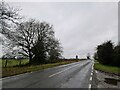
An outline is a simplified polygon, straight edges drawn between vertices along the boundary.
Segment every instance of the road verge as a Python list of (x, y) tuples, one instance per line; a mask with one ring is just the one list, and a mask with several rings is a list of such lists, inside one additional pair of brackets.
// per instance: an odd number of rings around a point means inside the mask
[(105, 73), (112, 74), (120, 76), (120, 67), (110, 66), (104, 65), (99, 63), (95, 63), (94, 66), (95, 69)]
[(12, 67), (2, 68), (2, 78), (5, 77), (16, 75), (26, 73), (40, 70), (49, 68), (62, 65), (69, 64), (75, 62), (79, 61), (78, 60), (76, 61), (64, 61), (56, 63), (47, 64), (39, 65), (33, 65), (29, 66), (17, 67)]

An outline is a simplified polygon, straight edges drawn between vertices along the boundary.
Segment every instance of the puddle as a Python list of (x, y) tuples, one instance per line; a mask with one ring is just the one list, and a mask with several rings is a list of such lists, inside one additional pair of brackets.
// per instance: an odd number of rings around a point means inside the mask
[(109, 78), (105, 78), (105, 81), (103, 81), (109, 84), (116, 85), (117, 85), (118, 81), (119, 83), (120, 81), (119, 79)]

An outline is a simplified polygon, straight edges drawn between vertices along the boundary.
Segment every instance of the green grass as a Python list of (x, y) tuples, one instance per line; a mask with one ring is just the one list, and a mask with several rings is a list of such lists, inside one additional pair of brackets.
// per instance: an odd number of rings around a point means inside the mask
[(2, 67), (2, 59), (0, 59), (0, 67)]
[[(13, 60), (15, 59), (11, 60), (7, 60), (7, 67), (11, 67), (14, 66), (19, 65), (19, 60)], [(28, 59), (25, 59), (21, 60), (21, 65), (27, 64), (29, 60)], [(4, 67), (5, 65), (6, 60), (0, 60), (0, 68), (1, 66)]]
[(105, 65), (99, 63), (95, 63), (94, 67), (97, 71), (98, 70), (110, 73), (119, 74), (120, 76), (120, 67), (111, 66)]
[(71, 63), (75, 62), (77, 61), (63, 61), (61, 62), (48, 64), (38, 65), (25, 66), (21, 67), (12, 67), (2, 68), (2, 77), (5, 77), (15, 75), (24, 73), (29, 72), (36, 71), (44, 69), (53, 67), (57, 66)]

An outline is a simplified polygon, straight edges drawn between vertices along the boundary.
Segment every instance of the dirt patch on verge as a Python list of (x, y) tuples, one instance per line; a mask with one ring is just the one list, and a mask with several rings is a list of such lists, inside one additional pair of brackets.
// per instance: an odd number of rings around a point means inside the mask
[(104, 72), (98, 71), (97, 70), (96, 76), (97, 74), (97, 78), (99, 82), (98, 84), (98, 88), (120, 88), (120, 76), (119, 76), (112, 74)]

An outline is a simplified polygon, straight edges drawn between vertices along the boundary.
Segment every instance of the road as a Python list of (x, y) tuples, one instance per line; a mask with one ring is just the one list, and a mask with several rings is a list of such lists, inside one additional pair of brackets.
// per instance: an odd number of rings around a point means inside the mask
[(65, 65), (63, 65), (47, 69), (33, 72), (19, 75), (14, 76), (5, 78), (1, 81), (3, 81), (2, 88), (97, 88), (97, 84), (95, 78), (96, 80), (95, 72), (93, 68), (93, 66), (94, 62), (90, 60), (85, 60), (83, 61), (77, 62)]

